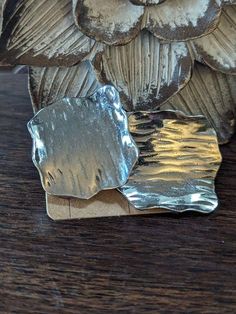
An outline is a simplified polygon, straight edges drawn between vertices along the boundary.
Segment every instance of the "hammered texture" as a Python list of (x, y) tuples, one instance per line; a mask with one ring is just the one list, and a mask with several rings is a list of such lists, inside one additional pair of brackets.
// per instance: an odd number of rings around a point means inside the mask
[(166, 0), (130, 0), (130, 2), (134, 3), (132, 4), (141, 5), (149, 5), (158, 4)]
[(78, 98), (66, 98), (39, 111), (35, 116), (28, 124), (29, 130), (33, 139), (33, 161), (40, 174), (43, 186), (46, 192), (50, 194), (62, 196), (71, 196), (86, 199), (90, 198), (101, 190), (115, 188), (126, 183), (132, 169), (138, 158), (138, 150), (133, 140), (128, 131), (128, 123), (126, 115), (122, 109), (117, 91), (112, 87), (106, 86), (101, 88), (88, 99)]
[(160, 112), (141, 112), (131, 113), (129, 117), (129, 128), (140, 150), (140, 155), (138, 164), (132, 173), (127, 183), (119, 189), (132, 205), (139, 209), (143, 209), (160, 207), (178, 212), (182, 212), (191, 210), (206, 213), (213, 211), (217, 206), (218, 202), (214, 189), (214, 180), (221, 162), (221, 156), (218, 147), (216, 135), (204, 117), (188, 117), (179, 112), (162, 111)]

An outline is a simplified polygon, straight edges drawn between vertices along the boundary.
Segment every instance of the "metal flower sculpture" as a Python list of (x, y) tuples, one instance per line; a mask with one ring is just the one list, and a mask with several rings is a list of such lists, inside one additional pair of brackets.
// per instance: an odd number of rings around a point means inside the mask
[[(192, 106), (192, 95), (186, 97), (187, 91), (180, 94), (181, 101), (170, 100), (174, 109), (180, 109), (186, 113), (204, 114), (216, 129), (220, 142), (227, 142), (233, 132), (235, 121), (235, 92), (231, 85), (235, 83), (235, 78), (230, 75), (236, 74), (236, 8), (233, 1), (213, 0), (144, 1), (112, 0), (99, 0), (95, 2), (91, 0), (56, 0), (39, 2), (27, 0), (9, 1), (4, 2), (3, 13), (2, 34), (0, 42), (0, 59), (2, 63), (31, 65), (30, 76), (31, 92), (33, 96), (34, 105), (38, 107), (63, 96), (87, 95), (86, 82), (93, 80), (113, 84), (121, 94), (121, 96), (126, 110), (150, 110), (159, 108), (182, 89), (190, 80), (192, 71), (200, 74), (200, 87), (196, 80), (196, 74), (190, 84), (195, 86), (201, 97), (191, 89), (198, 105)], [(210, 67), (194, 67), (193, 60), (199, 61)], [(82, 64), (85, 58), (93, 62), (88, 68)], [(82, 88), (77, 86), (79, 76)], [(47, 81), (52, 82), (49, 87)], [(225, 74), (216, 74), (217, 71)]]
[(236, 0), (230, 0), (86, 0), (56, 0), (44, 1), (22, 0), (14, 1), (6, 0), (3, 5), (2, 33), (0, 40), (0, 62), (13, 65), (24, 64), (29, 66), (29, 85), (33, 107), (35, 112), (65, 97), (85, 97), (91, 95), (104, 84), (111, 84), (119, 91), (123, 107), (127, 112), (163, 110), (178, 110), (187, 115), (203, 115), (208, 121), (210, 127), (216, 130), (219, 143), (226, 143), (234, 133), (236, 114)]

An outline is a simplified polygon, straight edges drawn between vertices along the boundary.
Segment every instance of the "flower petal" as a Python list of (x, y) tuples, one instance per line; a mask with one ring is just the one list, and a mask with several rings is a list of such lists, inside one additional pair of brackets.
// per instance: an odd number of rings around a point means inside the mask
[(80, 32), (74, 23), (71, 0), (54, 0), (46, 1), (20, 0), (18, 1), (7, 1), (5, 5), (3, 25), (3, 32), (0, 41), (0, 60), (7, 63), (16, 64), (27, 64), (39, 66), (51, 66), (55, 65), (70, 66), (77, 63), (89, 53), (97, 44), (91, 39)]
[(166, 100), (181, 89), (188, 81), (190, 77), (192, 61), (188, 50), (185, 43), (179, 43), (161, 44), (157, 38), (147, 31), (142, 31), (139, 36), (135, 38), (132, 42), (125, 46), (111, 47), (106, 48), (102, 57), (102, 71), (105, 82), (110, 82), (117, 88), (121, 95), (122, 100), (126, 110), (147, 110), (159, 107)]
[(157, 6), (146, 7), (143, 23), (143, 27), (145, 27), (149, 30), (156, 36), (161, 39), (176, 41), (183, 40), (199, 37), (212, 31), (217, 25), (221, 10), (220, 5), (214, 0), (174, 0), (176, 1), (166, 0), (164, 3)]
[(219, 150), (215, 132), (204, 117), (188, 117), (179, 112), (164, 111), (148, 112), (133, 112), (129, 117), (129, 129), (140, 150), (140, 157), (137, 165), (131, 174), (127, 183), (118, 190), (127, 198), (132, 205), (138, 209), (164, 208), (177, 212), (182, 212), (190, 210), (205, 213), (211, 213), (218, 205), (217, 197), (214, 190), (214, 180), (221, 163), (221, 156)]
[(218, 27), (210, 34), (207, 36), (197, 39), (192, 42), (193, 48), (196, 49), (197, 54), (204, 60), (204, 62), (214, 69), (230, 74), (236, 74), (236, 6), (228, 6), (222, 9), (222, 13)]
[(29, 86), (34, 113), (50, 104), (55, 102), (65, 97), (85, 97), (90, 95), (94, 93), (101, 85), (97, 79), (96, 75), (94, 71), (93, 67), (89, 61), (83, 61), (78, 65), (71, 67), (30, 67), (29, 72)]
[(197, 63), (194, 68), (193, 75), (189, 83), (185, 87), (185, 88), (163, 105), (162, 109), (170, 109), (179, 110), (189, 115), (196, 115), (200, 114), (205, 116), (216, 131), (218, 135), (218, 139), (221, 144), (227, 142), (235, 131), (236, 117), (236, 76), (228, 75), (218, 72), (212, 70), (208, 67)]
[(125, 44), (132, 40), (139, 33), (141, 26), (141, 20), (144, 13), (144, 8), (140, 6), (135, 6), (127, 0), (73, 0), (74, 15), (79, 27), (83, 33), (97, 40), (105, 43), (109, 45), (120, 44)]

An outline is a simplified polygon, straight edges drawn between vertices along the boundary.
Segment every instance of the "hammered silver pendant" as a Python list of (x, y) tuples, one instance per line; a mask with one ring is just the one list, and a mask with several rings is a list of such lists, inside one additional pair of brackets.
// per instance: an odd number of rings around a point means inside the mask
[(135, 208), (143, 210), (153, 208), (163, 208), (178, 212), (182, 212), (190, 210), (206, 213), (213, 211), (217, 207), (218, 202), (214, 187), (214, 181), (221, 162), (221, 155), (218, 146), (216, 134), (205, 118), (201, 116), (186, 116), (179, 112), (165, 111), (157, 112), (139, 112), (131, 113), (129, 117), (129, 128), (140, 150), (140, 155), (138, 163), (131, 175), (127, 183), (119, 189), (119, 190)]
[(129, 133), (127, 116), (121, 105), (118, 93), (112, 86), (104, 86), (96, 91), (90, 98), (65, 98), (51, 105), (40, 110), (32, 119), (28, 124), (28, 128), (33, 140), (33, 161), (39, 172), (43, 187), (47, 193), (62, 196), (70, 196), (85, 199), (90, 198), (102, 190), (116, 188), (125, 184), (129, 177), (130, 173), (138, 158), (138, 149), (133, 139)]

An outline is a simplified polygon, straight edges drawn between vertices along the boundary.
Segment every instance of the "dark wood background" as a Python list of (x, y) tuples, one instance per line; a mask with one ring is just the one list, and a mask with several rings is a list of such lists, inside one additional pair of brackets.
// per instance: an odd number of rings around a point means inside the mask
[(207, 216), (189, 214), (176, 216), (170, 214), (149, 216), (97, 219), (55, 223), (46, 216), (44, 195), (37, 172), (31, 161), (31, 140), (26, 128), (26, 123), (32, 116), (30, 101), (27, 90), (27, 75), (0, 74), (0, 267), (0, 313), (138, 313), (236, 313), (236, 157), (236, 138), (222, 149), (224, 161), (217, 180), (217, 190), (220, 200), (220, 207), (214, 214)]

